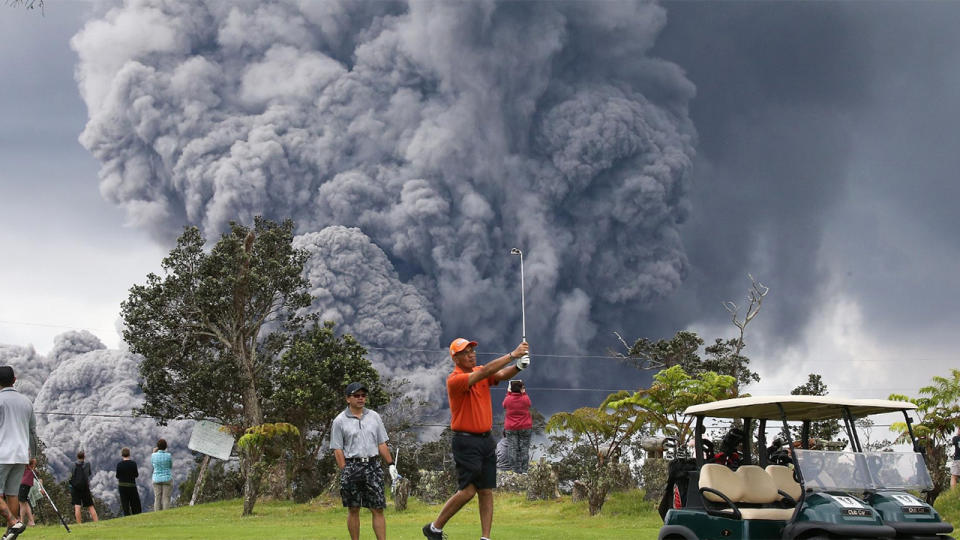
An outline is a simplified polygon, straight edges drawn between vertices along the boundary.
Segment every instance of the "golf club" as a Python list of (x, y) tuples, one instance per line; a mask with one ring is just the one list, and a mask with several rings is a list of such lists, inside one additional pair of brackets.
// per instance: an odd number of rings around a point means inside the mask
[[(391, 492), (395, 497), (398, 485), (398, 481), (391, 481)], [(400, 449), (398, 446), (393, 462), (394, 466), (396, 466), (399, 459)], [(398, 474), (397, 480), (403, 477)]]
[[(520, 259), (521, 289), (521, 304), (522, 326), (522, 341), (526, 343), (525, 318), (525, 303), (524, 280), (523, 252), (518, 248), (512, 248), (510, 253), (514, 255), (519, 255)], [(529, 354), (525, 354), (521, 359), (526, 358), (529, 363)]]
[(71, 532), (66, 522), (54, 503), (48, 492), (42, 487), (42, 483), (34, 470), (31, 471), (34, 477), (35, 481), (40, 483), (39, 487), (41, 491), (46, 497), (50, 503), (58, 517), (62, 525), (64, 526), (68, 533)]

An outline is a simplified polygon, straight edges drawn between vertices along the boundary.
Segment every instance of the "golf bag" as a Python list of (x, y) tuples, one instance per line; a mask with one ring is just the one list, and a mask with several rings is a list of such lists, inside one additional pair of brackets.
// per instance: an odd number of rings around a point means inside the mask
[(658, 509), (662, 519), (666, 516), (667, 511), (672, 508), (682, 508), (686, 506), (688, 501), (688, 493), (691, 477), (698, 478), (696, 460), (692, 458), (681, 458), (670, 461), (668, 468), (668, 479)]

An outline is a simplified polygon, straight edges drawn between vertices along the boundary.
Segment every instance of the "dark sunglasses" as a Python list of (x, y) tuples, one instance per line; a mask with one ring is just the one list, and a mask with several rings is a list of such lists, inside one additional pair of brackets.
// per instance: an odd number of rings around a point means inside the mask
[(366, 398), (368, 394), (364, 393), (355, 393), (350, 395), (352, 396), (350, 397), (359, 398)]

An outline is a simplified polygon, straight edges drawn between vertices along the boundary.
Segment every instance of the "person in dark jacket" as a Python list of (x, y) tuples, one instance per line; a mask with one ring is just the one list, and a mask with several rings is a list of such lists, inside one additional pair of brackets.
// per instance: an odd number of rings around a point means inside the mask
[(117, 463), (116, 470), (116, 475), (118, 482), (118, 488), (122, 511), (124, 516), (134, 515), (141, 513), (141, 503), (137, 486), (136, 481), (139, 474), (137, 465), (135, 461), (130, 458), (130, 448), (123, 447), (121, 451), (122, 460)]
[(529, 449), (531, 440), (532, 418), (530, 413), (531, 401), (526, 392), (524, 383), (520, 380), (511, 381), (506, 396), (503, 402), (503, 406), (505, 410), (505, 432), (509, 447), (511, 469), (517, 473), (527, 473), (529, 466)]
[(76, 523), (82, 523), (82, 508), (86, 507), (93, 522), (98, 522), (98, 516), (94, 505), (89, 481), (92, 476), (91, 467), (89, 463), (85, 462), (85, 455), (84, 451), (78, 451), (77, 456), (78, 461), (75, 464), (75, 473), (80, 472), (71, 476), (70, 485), (71, 501), (74, 507)]

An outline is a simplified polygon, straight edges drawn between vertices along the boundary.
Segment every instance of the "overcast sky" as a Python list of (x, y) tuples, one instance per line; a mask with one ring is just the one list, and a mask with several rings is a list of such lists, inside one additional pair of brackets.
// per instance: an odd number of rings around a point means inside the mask
[[(750, 273), (771, 288), (760, 315), (747, 331), (748, 352), (763, 380), (752, 393), (785, 393), (805, 381), (807, 372), (821, 372), (833, 394), (881, 398), (892, 392), (909, 393), (954, 366), (960, 297), (958, 198), (960, 95), (960, 3), (874, 2), (673, 2), (664, 4), (666, 21), (646, 55), (674, 63), (696, 91), (684, 106), (695, 133), (678, 234), (685, 263), (682, 280), (663, 295), (625, 304), (612, 303), (589, 320), (598, 325), (589, 350), (571, 350), (570, 356), (605, 355), (604, 338), (616, 329), (628, 337), (667, 337), (686, 327), (709, 339), (734, 335), (721, 302), (744, 299)], [(93, 14), (92, 4), (47, 0), (44, 13), (4, 7), (0, 19), (0, 259), (0, 344), (32, 346), (42, 355), (51, 349), (55, 335), (71, 329), (89, 329), (111, 349), (120, 346), (115, 321), (129, 287), (157, 268), (171, 241), (150, 224), (128, 225), (129, 210), (107, 201), (100, 191), (100, 162), (77, 141), (90, 118), (74, 77), (79, 57), (69, 43)], [(611, 364), (584, 358), (558, 359), (555, 367), (588, 375)], [(672, 82), (635, 89), (661, 104), (673, 102), (657, 95), (658, 90), (685, 88)], [(583, 299), (571, 292), (556, 318), (576, 312)], [(609, 386), (617, 379), (600, 375), (595, 379), (581, 376), (576, 384)], [(564, 355), (563, 339), (554, 339), (552, 354)], [(446, 325), (443, 307), (433, 313)]]

